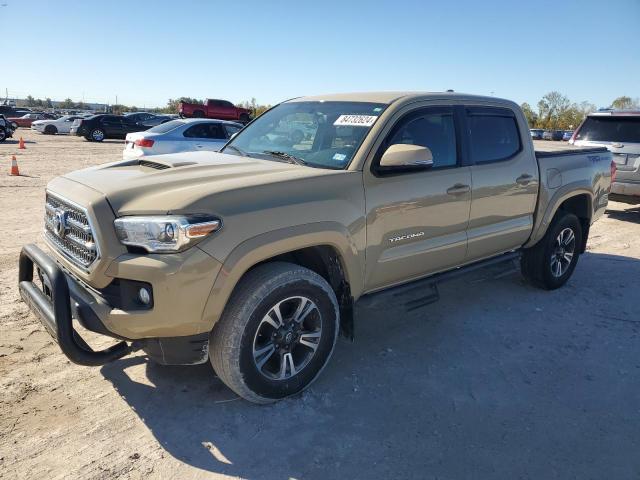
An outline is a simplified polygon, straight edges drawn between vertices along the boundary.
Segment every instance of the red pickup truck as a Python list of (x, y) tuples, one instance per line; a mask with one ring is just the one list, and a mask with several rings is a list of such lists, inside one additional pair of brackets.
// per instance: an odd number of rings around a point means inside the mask
[(225, 100), (213, 99), (207, 99), (204, 104), (198, 104), (181, 102), (179, 106), (179, 113), (181, 117), (207, 118), (237, 121), (243, 123), (248, 123), (251, 119), (251, 111), (247, 109), (234, 106), (231, 102)]

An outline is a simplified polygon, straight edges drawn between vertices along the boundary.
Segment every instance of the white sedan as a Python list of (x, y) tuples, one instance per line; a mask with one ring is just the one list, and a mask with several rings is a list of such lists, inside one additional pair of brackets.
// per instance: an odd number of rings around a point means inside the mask
[(123, 154), (123, 160), (131, 160), (154, 155), (193, 151), (219, 151), (233, 135), (242, 129), (243, 125), (238, 123), (220, 120), (192, 118), (194, 119), (176, 119), (154, 127), (149, 130), (127, 134)]
[(45, 134), (56, 134), (61, 133), (68, 134), (75, 120), (85, 118), (77, 115), (69, 115), (54, 119), (38, 120), (33, 122), (31, 125), (31, 129)]

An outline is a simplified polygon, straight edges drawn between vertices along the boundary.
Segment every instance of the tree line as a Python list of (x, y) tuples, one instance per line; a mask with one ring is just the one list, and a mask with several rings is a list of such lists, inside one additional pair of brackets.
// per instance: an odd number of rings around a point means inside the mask
[[(589, 113), (596, 111), (596, 106), (592, 103), (585, 101), (579, 103), (571, 102), (568, 97), (556, 91), (552, 91), (543, 96), (537, 104), (537, 110), (527, 103), (522, 103), (521, 107), (531, 128), (566, 130), (575, 129)], [(147, 112), (177, 114), (180, 102), (195, 103), (203, 103), (202, 99), (187, 97), (180, 97), (173, 99), (169, 99), (165, 107), (153, 108), (146, 109)], [(613, 100), (608, 108), (623, 109), (640, 109), (640, 99), (627, 96), (620, 96)], [(253, 96), (251, 99), (240, 102), (236, 106), (249, 109), (253, 112), (254, 117), (258, 116), (271, 107), (271, 105), (259, 104)], [(53, 102), (49, 97), (44, 100), (28, 95), (26, 101), (27, 107), (53, 108)], [(82, 110), (89, 107), (83, 102), (76, 102), (68, 98), (57, 104), (57, 108)], [(125, 112), (135, 112), (140, 110), (136, 105), (109, 105), (109, 111), (117, 114)]]
[[(535, 128), (555, 130), (571, 130), (576, 128), (588, 114), (597, 110), (596, 106), (590, 102), (584, 101), (579, 103), (571, 102), (568, 97), (556, 91), (552, 91), (543, 96), (541, 100), (537, 103), (537, 112), (526, 102), (520, 105), (523, 111), (530, 127)], [(621, 96), (612, 101), (609, 108), (618, 109), (640, 109), (640, 100), (637, 98), (632, 98), (628, 96)]]
[[(202, 99), (187, 97), (180, 97), (175, 99), (169, 99), (165, 107), (148, 108), (144, 110), (154, 113), (166, 113), (177, 114), (180, 102), (193, 103), (205, 103)], [(250, 109), (256, 117), (272, 107), (269, 105), (259, 104), (253, 96), (250, 100), (246, 100), (235, 105), (235, 106)], [(33, 108), (45, 108), (49, 109), (54, 108), (54, 102), (48, 97), (44, 100), (28, 95), (25, 100), (25, 106)], [(83, 102), (74, 102), (71, 98), (67, 98), (61, 102), (56, 102), (56, 108), (68, 110), (83, 110), (90, 107)], [(108, 107), (111, 113), (119, 114), (125, 112), (133, 112), (140, 111), (140, 108), (134, 105), (114, 104)]]

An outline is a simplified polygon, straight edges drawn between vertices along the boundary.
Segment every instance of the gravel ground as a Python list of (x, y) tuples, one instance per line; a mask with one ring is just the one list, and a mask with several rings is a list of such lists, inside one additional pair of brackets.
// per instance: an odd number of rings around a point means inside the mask
[(355, 343), (339, 341), (333, 360), (312, 388), (299, 397), (261, 408), (238, 399), (214, 376), (210, 366), (162, 367), (148, 362), (140, 353), (99, 369), (71, 365), (20, 299), (16, 288), (18, 252), (24, 242), (41, 242), (44, 185), (53, 177), (68, 171), (120, 158), (122, 142), (89, 143), (79, 138), (43, 136), (20, 128), (28, 149), (17, 150), (17, 141), (0, 144), (1, 165), (8, 173), (11, 154), (17, 154), (22, 177), (0, 176), (0, 202), (4, 219), (0, 248), (0, 477), (9, 479), (38, 478), (173, 478), (324, 479), (328, 478), (513, 479), (640, 479), (640, 256), (640, 208), (612, 202), (606, 215), (593, 227), (587, 253), (582, 256), (572, 280), (560, 291), (544, 292), (525, 285), (517, 271), (485, 270), (442, 286), (441, 301), (409, 316), (399, 309), (358, 312)]

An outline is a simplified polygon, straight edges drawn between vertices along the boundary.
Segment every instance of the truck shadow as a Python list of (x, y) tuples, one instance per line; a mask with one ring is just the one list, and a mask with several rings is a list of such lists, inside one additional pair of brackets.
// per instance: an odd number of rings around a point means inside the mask
[[(620, 256), (588, 253), (583, 256), (571, 281), (562, 289), (546, 293), (524, 284), (518, 273), (493, 270), (481, 271), (441, 286), (441, 301), (411, 314), (398, 307), (359, 312), (355, 342), (339, 341), (332, 361), (318, 381), (302, 395), (269, 406), (256, 406), (238, 398), (218, 380), (209, 364), (189, 367), (164, 367), (148, 362), (144, 356), (128, 357), (101, 368), (102, 373), (136, 413), (166, 451), (176, 459), (200, 470), (252, 479), (401, 478), (499, 478), (567, 476), (622, 478), (630, 462), (640, 468), (631, 438), (637, 438), (638, 422), (630, 422), (640, 400), (640, 367), (636, 350), (640, 326), (635, 292), (640, 288), (640, 260)], [(629, 372), (626, 381), (620, 381), (619, 368)], [(603, 296), (616, 302), (601, 303)]]
[(633, 223), (640, 223), (640, 206), (638, 207), (631, 207), (620, 210), (606, 210), (605, 213), (608, 217), (618, 220), (625, 221)]

